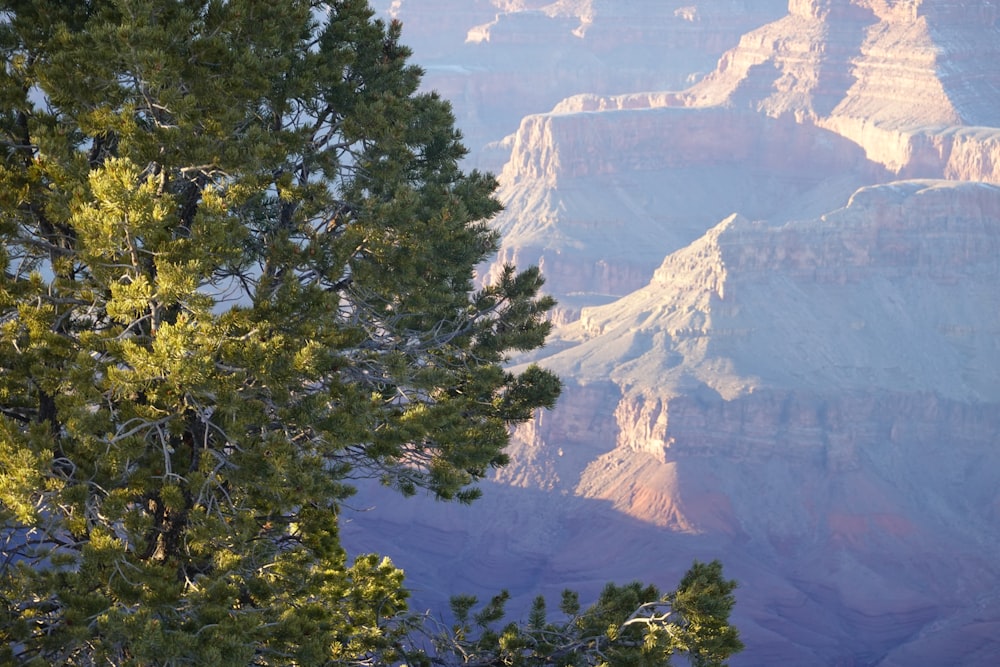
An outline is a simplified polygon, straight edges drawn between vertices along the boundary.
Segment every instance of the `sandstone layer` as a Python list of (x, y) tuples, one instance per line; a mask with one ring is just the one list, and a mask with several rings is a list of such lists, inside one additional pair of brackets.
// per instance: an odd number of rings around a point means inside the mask
[[(738, 210), (751, 218), (817, 214), (844, 198), (859, 186), (888, 177), (883, 167), (868, 160), (855, 144), (819, 127), (804, 128), (793, 121), (722, 108), (703, 109), (630, 107), (610, 112), (558, 112), (527, 117), (522, 123), (509, 160), (502, 174), (500, 196), (507, 208), (495, 222), (503, 234), (503, 246), (492, 270), (504, 263), (540, 265), (546, 277), (548, 291), (561, 300), (557, 321), (575, 320), (581, 306), (624, 295), (644, 285), (664, 255), (693, 241), (717, 220)], [(585, 106), (587, 98), (566, 103)]]
[[(753, 109), (771, 116), (790, 114), (801, 122), (814, 123), (837, 132), (864, 147), (868, 155), (903, 176), (938, 177), (951, 170), (949, 177), (996, 182), (1000, 174), (994, 164), (1000, 124), (1000, 68), (994, 66), (1000, 56), (1000, 33), (997, 4), (990, 2), (895, 1), (880, 0), (791, 0), (787, 17), (743, 35), (738, 46), (724, 55), (713, 73), (677, 98), (687, 106), (727, 105)], [(985, 144), (980, 151), (991, 159), (967, 172), (951, 164), (952, 138), (954, 127), (980, 128), (964, 132), (966, 142), (974, 137)]]
[[(572, 381), (565, 404), (516, 433), (514, 464), (500, 473), (500, 480), (606, 502), (622, 513), (673, 533), (726, 538), (718, 552), (745, 552), (737, 559), (761, 558), (792, 581), (800, 596), (785, 601), (771, 586), (762, 572), (746, 576), (755, 609), (746, 632), (764, 647), (781, 633), (785, 645), (755, 652), (746, 664), (764, 664), (767, 651), (808, 664), (936, 664), (915, 647), (951, 648), (950, 664), (992, 664), (1000, 650), (989, 634), (996, 626), (1000, 571), (990, 557), (1000, 540), (1000, 451), (995, 447), (1000, 419), (1000, 187), (981, 183), (907, 181), (860, 189), (844, 207), (814, 219), (771, 225), (733, 216), (664, 261), (647, 287), (609, 305), (585, 309), (579, 322), (559, 328), (543, 363)], [(972, 624), (968, 609), (978, 604), (982, 615)]]

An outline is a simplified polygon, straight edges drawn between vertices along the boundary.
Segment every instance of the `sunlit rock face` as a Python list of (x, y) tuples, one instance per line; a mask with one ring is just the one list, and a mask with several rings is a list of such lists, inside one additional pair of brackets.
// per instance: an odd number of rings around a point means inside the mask
[(992, 161), (997, 149), (997, 132), (962, 132), (959, 149), (984, 156), (977, 164), (953, 154), (955, 126), (1000, 127), (1000, 68), (994, 66), (1000, 56), (1000, 30), (997, 26), (998, 9), (995, 3), (852, 0), (792, 0), (787, 17), (743, 35), (738, 46), (725, 54), (714, 72), (681, 96), (685, 105), (697, 106), (729, 105), (752, 108), (772, 116), (790, 114), (802, 122), (815, 122), (863, 146), (870, 157), (901, 175), (927, 177), (946, 175), (957, 178), (998, 181), (1000, 172)]
[(428, 600), (452, 592), (511, 587), (522, 606), (535, 594), (573, 585), (592, 595), (604, 580), (640, 578), (669, 583), (690, 559), (721, 558), (741, 583), (736, 618), (749, 648), (733, 665), (992, 665), (998, 656), (994, 630), (1000, 621), (1000, 570), (993, 555), (1000, 538), (1000, 388), (995, 369), (1000, 368), (1000, 186), (921, 179), (864, 188), (820, 217), (764, 223), (730, 215), (694, 242), (666, 257), (645, 287), (606, 305), (585, 308), (578, 321), (558, 327), (548, 347), (532, 358), (566, 378), (567, 390), (556, 410), (542, 413), (514, 433), (511, 464), (500, 471), (480, 504), (461, 509), (363, 494), (352, 504), (377, 507), (345, 528), (349, 540), (368, 549), (407, 545), (400, 559)]
[[(816, 218), (772, 224), (731, 215), (690, 245), (667, 256), (646, 286), (605, 306), (585, 308), (578, 322), (558, 328), (549, 349), (538, 353), (547, 366), (585, 387), (609, 381), (621, 392), (616, 401), (642, 403), (613, 412), (622, 436), (618, 446), (668, 460), (683, 452), (706, 452), (742, 433), (746, 449), (739, 457), (771, 456), (781, 452), (810, 451), (851, 469), (857, 443), (831, 435), (846, 430), (861, 440), (882, 437), (894, 441), (929, 433), (932, 440), (950, 431), (959, 442), (993, 438), (1000, 430), (1000, 412), (983, 422), (979, 409), (949, 413), (948, 403), (988, 406), (1000, 403), (1000, 347), (995, 340), (1000, 321), (1000, 185), (918, 180), (861, 188), (840, 208)], [(530, 441), (579, 439), (546, 414), (547, 436), (535, 424)], [(870, 394), (880, 410), (862, 409), (857, 397)], [(884, 428), (865, 428), (864, 416), (890, 424)], [(816, 403), (835, 396), (828, 411), (817, 410)], [(891, 410), (912, 413), (893, 424)], [(607, 429), (589, 424), (584, 432), (607, 434)], [(761, 424), (780, 425), (788, 431), (767, 432)], [(929, 426), (940, 418), (941, 430)]]
[(684, 246), (726, 214), (738, 211), (751, 219), (814, 214), (844, 198), (861, 185), (899, 178), (940, 178), (1000, 182), (1000, 38), (991, 4), (970, 8), (962, 4), (831, 0), (822, 2), (792, 1), (786, 17), (746, 33), (720, 60), (716, 69), (696, 85), (681, 92), (645, 92), (617, 95), (580, 94), (561, 101), (551, 112), (526, 117), (506, 146), (510, 157), (501, 174), (506, 211), (497, 221), (505, 239), (493, 272), (504, 262), (543, 264), (551, 292), (562, 300), (556, 321), (573, 320), (581, 307), (623, 295), (643, 284), (663, 253)]
[[(377, 508), (344, 527), (358, 550), (410, 545), (399, 558), (425, 601), (468, 590), (485, 596), (507, 586), (522, 610), (534, 595), (573, 586), (593, 596), (605, 581), (641, 578), (671, 586), (692, 558), (719, 558), (741, 583), (736, 617), (749, 649), (730, 664), (927, 666), (1000, 664), (1000, 447), (1000, 39), (997, 2), (790, 0), (772, 17), (751, 22), (749, 3), (512, 2), (478, 21), (461, 53), (511, 53), (510, 78), (541, 92), (494, 149), (506, 210), (494, 221), (504, 238), (497, 264), (482, 268), (486, 280), (503, 261), (541, 265), (549, 291), (561, 300), (549, 346), (515, 363), (538, 362), (558, 372), (568, 385), (559, 405), (514, 431), (510, 465), (498, 471), (480, 504), (462, 509), (362, 494), (357, 506)], [(543, 33), (551, 46), (600, 43), (639, 70), (658, 53), (651, 44), (679, 26), (710, 30), (709, 7), (747, 25), (691, 86), (673, 77), (671, 85), (624, 77), (614, 89), (597, 66), (544, 83), (555, 69), (536, 65)], [(694, 40), (679, 48), (700, 59), (706, 52)], [(614, 46), (615, 33), (633, 35), (634, 44)], [(491, 97), (463, 98), (475, 110)]]
[(738, 46), (725, 54), (715, 72), (685, 94), (690, 103), (701, 105), (728, 102), (753, 106), (772, 115), (791, 113), (819, 120), (830, 116), (862, 119), (878, 125), (912, 126), (927, 125), (999, 125), (1000, 113), (993, 103), (1000, 94), (1000, 76), (993, 64), (1000, 53), (995, 8), (989, 3), (841, 1), (793, 0), (786, 17), (743, 35)]
[[(690, 245), (666, 257), (647, 286), (605, 306), (585, 308), (578, 322), (558, 328), (550, 349), (536, 359), (570, 380), (565, 403), (515, 433), (514, 463), (498, 475), (502, 482), (552, 489), (610, 504), (623, 514), (670, 532), (726, 538), (720, 552), (743, 551), (737, 559), (763, 560), (800, 592), (789, 600), (760, 573), (749, 575), (749, 635), (766, 645), (781, 633), (786, 658), (807, 647), (798, 664), (835, 664), (827, 660), (858, 660), (842, 664), (940, 664), (918, 654), (917, 646), (952, 646), (954, 664), (990, 664), (1000, 650), (989, 637), (999, 617), (1000, 570), (988, 554), (1000, 540), (1000, 378), (1000, 187), (981, 183), (904, 181), (860, 189), (842, 207), (812, 219), (768, 224), (731, 215)], [(970, 605), (985, 598), (987, 625), (969, 627)], [(743, 664), (764, 664), (758, 651)]]

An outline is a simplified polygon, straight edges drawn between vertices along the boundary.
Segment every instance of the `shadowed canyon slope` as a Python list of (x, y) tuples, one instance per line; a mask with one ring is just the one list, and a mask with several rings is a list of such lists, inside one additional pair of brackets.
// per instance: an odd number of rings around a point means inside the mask
[[(506, 143), (501, 195), (508, 209), (496, 221), (504, 236), (499, 262), (539, 263), (561, 305), (549, 346), (527, 358), (557, 371), (568, 384), (558, 407), (514, 432), (511, 465), (499, 471), (482, 502), (468, 509), (392, 499), (368, 490), (357, 503), (376, 507), (345, 527), (345, 535), (361, 550), (411, 545), (400, 561), (418, 587), (417, 600), (510, 587), (518, 601), (573, 585), (592, 595), (604, 581), (642, 577), (668, 586), (693, 558), (719, 558), (742, 584), (735, 616), (749, 648), (732, 665), (1000, 665), (1000, 183), (1000, 36), (998, 3), (915, 0), (791, 0), (772, 16), (753, 21), (744, 3), (636, 3), (638, 15), (615, 15), (608, 2), (478, 3), (483, 15), (469, 16), (482, 53), (542, 53), (569, 33), (584, 44), (598, 25), (645, 25), (648, 39), (621, 48), (641, 82), (654, 82), (669, 48), (704, 58), (702, 47), (668, 41), (681, 19), (709, 34), (712, 25), (745, 25), (709, 73), (692, 85), (607, 90), (604, 69), (588, 89), (584, 77), (546, 112), (527, 115)], [(539, 26), (493, 40), (507, 20)], [(522, 72), (531, 85), (555, 73), (546, 65)], [(471, 68), (464, 86), (480, 86)]]

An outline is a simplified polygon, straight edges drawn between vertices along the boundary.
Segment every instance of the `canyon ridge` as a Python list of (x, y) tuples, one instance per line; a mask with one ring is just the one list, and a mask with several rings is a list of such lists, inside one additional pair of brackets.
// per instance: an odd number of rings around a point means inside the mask
[(416, 605), (435, 606), (452, 594), (511, 591), (518, 610), (539, 593), (554, 597), (566, 586), (593, 598), (605, 582), (639, 578), (670, 589), (692, 560), (722, 559), (728, 575), (740, 580), (734, 619), (747, 646), (731, 665), (994, 665), (1000, 662), (1000, 118), (1000, 6), (990, 1), (900, 0), (667, 1), (387, 0), (372, 4), (382, 15), (398, 17), (432, 88), (451, 99), (471, 152), (468, 164), (498, 173), (505, 211), (493, 222), (504, 236), (497, 261), (481, 270), (486, 281), (506, 262), (540, 266), (559, 304), (549, 345), (513, 364), (538, 363), (557, 372), (567, 385), (558, 406), (513, 432), (510, 462), (484, 487), (484, 498), (468, 508), (364, 489), (344, 518), (344, 541), (355, 551), (381, 551), (406, 569)]

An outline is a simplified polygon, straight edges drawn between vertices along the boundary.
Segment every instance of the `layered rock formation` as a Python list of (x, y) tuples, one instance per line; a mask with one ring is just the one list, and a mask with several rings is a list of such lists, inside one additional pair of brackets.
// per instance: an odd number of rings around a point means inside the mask
[[(566, 585), (594, 595), (605, 580), (637, 577), (670, 585), (693, 558), (722, 560), (741, 583), (736, 618), (749, 648), (732, 665), (880, 665), (1000, 664), (1000, 36), (997, 3), (930, 0), (789, 0), (787, 16), (748, 31), (712, 72), (689, 89), (618, 91), (574, 80), (574, 93), (544, 113), (527, 116), (506, 145), (501, 194), (508, 210), (496, 222), (505, 236), (499, 261), (540, 264), (561, 305), (550, 346), (520, 362), (538, 361), (561, 374), (568, 385), (559, 405), (514, 433), (511, 465), (499, 472), (482, 503), (466, 510), (363, 494), (358, 504), (378, 506), (344, 532), (360, 549), (415, 545), (399, 558), (426, 600), (466, 591), (489, 594), (504, 585), (523, 606), (537, 593), (554, 593)], [(504, 33), (513, 19), (558, 27), (557, 34), (587, 41), (600, 31), (600, 2), (510, 2), (477, 32), (477, 47), (530, 50), (529, 29)], [(678, 3), (670, 17), (644, 2), (621, 9), (616, 23), (639, 22), (650, 35), (713, 7), (751, 3)]]
[[(915, 177), (1000, 182), (1000, 129), (1000, 35), (993, 6), (910, 2), (794, 1), (786, 17), (743, 35), (737, 47), (723, 55), (716, 70), (692, 88), (679, 93), (647, 93), (613, 96), (581, 95), (563, 101), (550, 113), (526, 118), (512, 142), (512, 156), (501, 174), (508, 211), (497, 221), (506, 238), (498, 262), (544, 263), (550, 291), (564, 301), (558, 321), (573, 319), (582, 304), (602, 302), (602, 295), (620, 296), (637, 287), (663, 254), (684, 245), (720, 217), (737, 210), (752, 218), (815, 213), (865, 183)], [(834, 183), (833, 173), (857, 175)], [(796, 197), (805, 197), (814, 207), (804, 209)]]
[[(738, 210), (751, 217), (817, 214), (847, 197), (857, 186), (887, 178), (882, 166), (868, 161), (859, 147), (822, 128), (803, 128), (792, 121), (725, 109), (632, 108), (592, 114), (585, 111), (531, 116), (524, 120), (502, 175), (500, 196), (507, 208), (496, 223), (505, 238), (494, 271), (503, 263), (540, 264), (547, 279), (547, 289), (561, 300), (557, 321), (575, 320), (581, 306), (624, 295), (644, 284), (664, 255), (693, 241), (718, 219)], [(586, 105), (587, 99), (569, 102)]]
[(742, 33), (780, 17), (786, 0), (647, 0), (623, 2), (608, 0), (378, 0), (371, 4), (384, 15), (400, 19), (404, 25), (404, 40), (414, 48), (416, 57), (426, 70), (425, 85), (439, 91), (453, 102), (459, 124), (473, 152), (470, 163), (498, 172), (504, 161), (503, 149), (483, 150), (487, 143), (499, 141), (516, 130), (523, 115), (548, 111), (561, 99), (579, 93), (615, 94), (638, 90), (679, 89), (710, 70), (721, 53), (735, 45)]
[[(1000, 70), (995, 65), (1000, 54), (1000, 33), (997, 4), (990, 2), (972, 3), (870, 0), (840, 1), (792, 0), (787, 17), (744, 35), (736, 48), (726, 53), (713, 73), (674, 101), (690, 106), (732, 105), (778, 116), (786, 114), (829, 129), (863, 146), (870, 158), (906, 177), (949, 177), (997, 182), (1000, 175), (995, 163), (1000, 122)], [(975, 152), (980, 158), (953, 160), (954, 126), (979, 127), (962, 133), (961, 150)]]
[[(548, 366), (582, 387), (614, 384), (618, 395), (603, 394), (620, 404), (615, 418), (622, 436), (617, 445), (666, 461), (679, 452), (711, 452), (718, 446), (740, 458), (803, 454), (848, 468), (857, 467), (857, 444), (836, 434), (852, 430), (860, 438), (948, 437), (963, 442), (985, 441), (1000, 431), (1000, 411), (992, 418), (982, 410), (1000, 403), (1000, 347), (996, 346), (1000, 322), (1000, 186), (944, 181), (907, 181), (859, 189), (845, 207), (815, 219), (773, 226), (732, 215), (691, 245), (668, 256), (647, 286), (609, 305), (584, 309), (580, 321), (557, 329), (549, 350), (540, 353)], [(524, 440), (531, 443), (583, 440), (608, 430), (588, 424), (579, 436), (546, 414)], [(894, 411), (905, 416), (881, 430), (865, 427), (863, 417), (889, 419)], [(573, 397), (568, 404), (600, 405), (602, 399)], [(948, 416), (953, 409), (971, 421), (964, 426)], [(568, 424), (578, 423), (578, 415), (569, 409)], [(601, 412), (586, 406), (583, 413), (597, 415)]]
[(370, 530), (354, 537), (368, 549), (430, 541), (399, 559), (425, 588), (419, 599), (432, 599), (439, 591), (489, 593), (490, 587), (509, 586), (523, 605), (532, 595), (572, 585), (592, 594), (604, 580), (638, 578), (669, 582), (690, 558), (721, 558), (742, 583), (736, 619), (750, 648), (732, 665), (928, 665), (945, 664), (992, 665), (1000, 649), (992, 634), (1000, 621), (1000, 569), (992, 555), (1000, 539), (1000, 385), (995, 378), (1000, 359), (1000, 187), (978, 183), (907, 181), (861, 189), (840, 208), (807, 220), (765, 223), (731, 215), (694, 243), (667, 256), (647, 286), (606, 306), (586, 308), (580, 320), (560, 327), (536, 360), (558, 371), (569, 383), (560, 405), (515, 432), (511, 465), (500, 471), (484, 502), (463, 510), (363, 495), (379, 509), (360, 519)]
[[(1000, 540), (1000, 385), (996, 373), (1000, 360), (1000, 187), (979, 183), (909, 181), (858, 190), (845, 207), (815, 219), (769, 226), (734, 215), (665, 260), (648, 286), (612, 304), (584, 310), (579, 322), (559, 328), (544, 364), (572, 380), (566, 406), (517, 432), (514, 466), (501, 472), (503, 482), (549, 488), (609, 503), (623, 513), (672, 532), (727, 537), (729, 549), (741, 549), (789, 576), (807, 601), (760, 600), (747, 633), (766, 644), (767, 630), (778, 630), (790, 645), (810, 647), (797, 664), (895, 664), (936, 664), (907, 645), (911, 641), (952, 647), (951, 664), (992, 664), (1000, 650), (988, 637), (998, 620), (996, 604), (986, 603), (982, 627), (969, 627), (966, 610), (1000, 591), (1000, 571), (989, 555)], [(809, 613), (792, 621), (784, 618), (797, 604)], [(592, 407), (616, 403), (613, 416)], [(850, 646), (863, 647), (869, 656), (852, 655)], [(758, 652), (745, 664), (763, 664)], [(908, 656), (903, 663), (885, 653)]]

